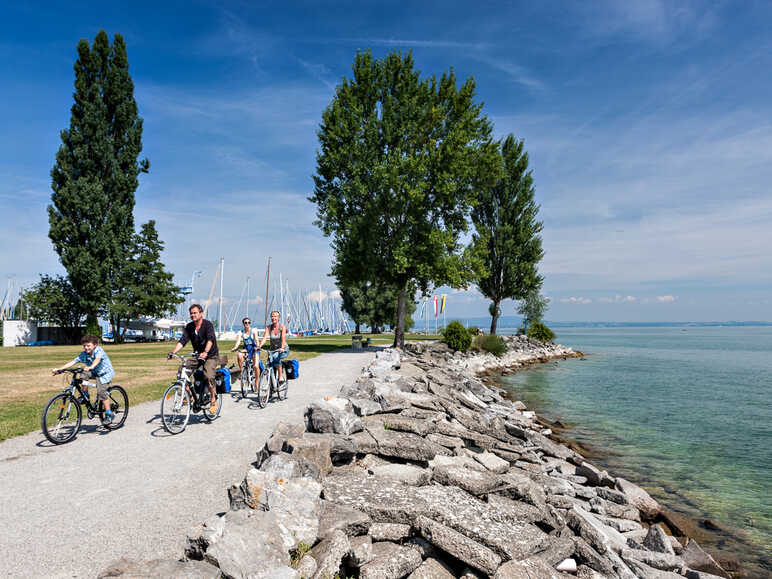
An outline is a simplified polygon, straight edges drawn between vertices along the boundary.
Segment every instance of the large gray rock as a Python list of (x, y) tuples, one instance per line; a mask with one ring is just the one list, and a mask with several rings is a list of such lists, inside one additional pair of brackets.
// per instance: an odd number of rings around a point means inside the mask
[(515, 469), (511, 469), (507, 474), (501, 475), (506, 487), (496, 492), (513, 499), (526, 502), (535, 506), (541, 509), (546, 509), (546, 496), (543, 489), (526, 475), (515, 472)]
[(350, 549), (347, 559), (348, 563), (356, 568), (359, 568), (372, 560), (374, 556), (372, 538), (368, 535), (349, 537)]
[(555, 527), (555, 525), (549, 512), (546, 508), (540, 508), (528, 503), (518, 501), (496, 494), (489, 494), (487, 498), (488, 504), (503, 518), (514, 524), (522, 524), (534, 522), (543, 522)]
[(364, 476), (354, 473), (347, 472), (330, 474), (323, 482), (323, 494), (325, 499), (355, 508), (368, 514), (374, 522), (390, 522), (412, 524), (418, 514), (423, 513), (426, 507), (425, 501), (415, 494), (419, 487), (414, 487), (392, 479), (374, 476)]
[(445, 447), (449, 449), (457, 449), (465, 447), (463, 440), (461, 438), (437, 433), (431, 433), (426, 436), (427, 440)]
[(355, 413), (361, 417), (368, 416), (384, 412), (380, 403), (369, 398), (350, 397), (349, 400)]
[(475, 460), (484, 466), (490, 471), (498, 474), (502, 474), (508, 471), (510, 467), (509, 462), (487, 451), (482, 453), (476, 453), (472, 456)]
[(629, 569), (637, 579), (681, 579), (682, 575), (673, 572), (657, 569), (635, 559), (629, 558), (624, 559), (624, 560)]
[(304, 460), (316, 465), (321, 476), (326, 476), (332, 469), (331, 457), (333, 440), (329, 436), (307, 433), (301, 438), (290, 438), (284, 441), (284, 450), (288, 453), (300, 460)]
[(300, 579), (307, 579), (313, 577), (318, 567), (316, 560), (310, 554), (306, 553), (297, 564), (295, 568)]
[(271, 435), (262, 449), (258, 451), (255, 466), (258, 467), (272, 454), (278, 453), (283, 450), (284, 442), (290, 438), (301, 438), (305, 431), (305, 425), (301, 423), (280, 422), (275, 426)]
[(643, 541), (643, 545), (649, 550), (670, 555), (675, 555), (671, 542), (660, 525), (651, 525)]
[(636, 549), (623, 549), (621, 552), (622, 559), (629, 564), (631, 559), (642, 563), (652, 568), (664, 571), (680, 571), (684, 566), (684, 561), (679, 557), (672, 554)]
[(520, 561), (510, 561), (501, 565), (494, 575), (494, 579), (559, 579), (563, 574), (557, 571), (540, 559), (527, 559)]
[(616, 574), (613, 566), (609, 560), (598, 553), (590, 544), (580, 537), (576, 536), (572, 538), (575, 546), (574, 555), (579, 562), (583, 563), (602, 575), (604, 577), (614, 577)]
[(465, 563), (492, 576), (501, 563), (501, 559), (498, 555), (488, 548), (442, 524), (420, 515), (416, 521), (416, 526), (420, 533), (431, 543)]
[(144, 562), (139, 562), (124, 558), (122, 558), (110, 564), (97, 575), (97, 579), (117, 578), (121, 577), (127, 579), (164, 579), (171, 577), (182, 579), (219, 579), (221, 573), (218, 568), (205, 561), (178, 561), (158, 559)]
[(406, 546), (402, 546), (387, 542), (373, 543), (373, 559), (368, 563), (362, 566), (359, 571), (359, 579), (399, 579), (408, 575), (420, 566), (422, 561), (421, 555), (416, 549)]
[(608, 501), (616, 503), (620, 505), (630, 505), (627, 495), (618, 490), (612, 489), (605, 487), (598, 487), (596, 490), (597, 496)]
[(567, 511), (566, 516), (566, 520), (570, 528), (584, 539), (599, 553), (603, 555), (609, 552), (614, 552), (619, 553), (623, 549), (627, 548), (627, 542), (625, 537), (620, 533), (614, 529), (602, 523), (597, 517), (578, 506), (574, 506), (571, 510)]
[(450, 466), (461, 467), (479, 471), (482, 472), (488, 472), (484, 466), (463, 452), (465, 449), (461, 449), (461, 454), (454, 456), (439, 455), (430, 461), (428, 466), (434, 469), (441, 466)]
[(306, 427), (309, 432), (326, 433), (333, 433), (347, 435), (363, 430), (361, 419), (354, 414), (353, 407), (347, 399), (333, 396), (311, 404), (306, 409), (304, 415), (306, 422)]
[(300, 542), (314, 544), (317, 538), (319, 523), (321, 484), (309, 478), (275, 479), (268, 473), (252, 468), (247, 474), (243, 484), (247, 503), (254, 508), (270, 511), (275, 515), (283, 534), (287, 550), (294, 548)]
[[(203, 559), (219, 568), (226, 577), (252, 577), (266, 579), (278, 576), (292, 576), (287, 574), (290, 559), (283, 534), (280, 529), (280, 523), (274, 513), (249, 509), (229, 512), (219, 519), (219, 524), (212, 525), (206, 529), (198, 540), (198, 544), (205, 548)], [(259, 544), (260, 549), (254, 548)]]
[(397, 480), (413, 486), (422, 486), (428, 483), (431, 478), (432, 474), (430, 470), (407, 464), (399, 464), (393, 463), (391, 464), (385, 464), (374, 466), (369, 469), (371, 473), (377, 476)]
[(321, 500), (320, 504), (319, 525), (319, 529), (318, 534), (320, 538), (328, 538), (334, 531), (339, 530), (349, 536), (360, 535), (365, 535), (368, 531), (371, 525), (371, 519), (366, 513), (347, 505), (339, 504), (326, 500)]
[(457, 487), (447, 486), (427, 486), (418, 490), (417, 494), (426, 504), (424, 515), (484, 545), (496, 553), (503, 559), (523, 559), (548, 547), (551, 539), (536, 526), (522, 522), (515, 522), (505, 513), (500, 512), (495, 507), (472, 496)]
[(448, 465), (436, 467), (433, 472), (433, 480), (443, 485), (458, 487), (468, 492), (477, 496), (486, 494), (502, 486), (502, 482), (499, 476), (489, 472), (482, 472), (467, 468)]
[(702, 571), (724, 577), (729, 577), (728, 573), (707, 553), (701, 548), (697, 542), (693, 540), (689, 540), (685, 546), (681, 555), (687, 567), (693, 570)]
[(450, 453), (446, 448), (428, 441), (422, 437), (412, 433), (395, 431), (382, 428), (368, 428), (367, 431), (377, 443), (377, 449), (376, 453), (385, 456), (401, 458), (407, 460), (427, 462), (437, 455), (449, 455)]
[(600, 517), (602, 522), (624, 534), (629, 537), (626, 533), (643, 530), (643, 526), (639, 522), (627, 519), (620, 519), (612, 517)]
[(270, 456), (266, 461), (262, 463), (259, 469), (267, 473), (276, 479), (281, 478), (288, 479), (302, 477), (310, 478), (320, 483), (322, 476), (327, 474), (326, 472), (322, 473), (317, 463), (308, 460), (299, 454), (293, 455), (284, 452), (280, 452)]
[(424, 560), (420, 566), (408, 576), (408, 579), (455, 579), (455, 576), (447, 565), (439, 560), (431, 557)]
[(411, 533), (411, 525), (407, 524), (393, 523), (373, 523), (368, 533), (373, 541), (387, 541), (398, 542), (409, 537)]
[(399, 414), (379, 414), (362, 419), (364, 426), (371, 430), (382, 430), (386, 429), (390, 430), (413, 433), (423, 437), (432, 432), (436, 429), (432, 421), (413, 418)]
[(343, 558), (350, 550), (350, 545), (348, 537), (343, 532), (336, 530), (312, 549), (310, 553), (317, 563), (317, 569), (313, 579), (327, 579), (331, 577), (335, 577), (339, 572)]
[(651, 520), (655, 518), (663, 508), (642, 488), (622, 478), (617, 477), (615, 487), (626, 496), (629, 503), (640, 511), (645, 520)]

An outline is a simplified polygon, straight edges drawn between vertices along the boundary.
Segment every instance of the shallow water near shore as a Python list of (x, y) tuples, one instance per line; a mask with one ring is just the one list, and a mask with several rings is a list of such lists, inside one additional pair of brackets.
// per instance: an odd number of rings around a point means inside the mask
[(738, 554), (750, 576), (767, 576), (772, 570), (772, 371), (772, 327), (696, 327), (686, 326), (662, 328), (558, 328), (556, 341), (588, 354), (586, 360), (572, 359), (539, 365), (499, 379), (520, 399), (550, 421), (558, 418), (569, 426), (563, 435), (595, 448), (600, 455), (592, 461), (613, 473), (642, 485), (664, 505), (698, 520), (708, 519), (726, 529), (727, 533), (712, 533), (702, 540), (709, 546)]

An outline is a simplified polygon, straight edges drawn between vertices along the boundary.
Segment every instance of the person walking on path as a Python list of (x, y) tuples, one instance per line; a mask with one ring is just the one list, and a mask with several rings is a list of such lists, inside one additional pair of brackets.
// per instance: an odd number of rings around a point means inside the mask
[(216, 388), (216, 369), (219, 358), (219, 354), (215, 332), (213, 324), (208, 320), (204, 319), (202, 307), (198, 304), (193, 304), (189, 309), (191, 321), (185, 326), (182, 336), (168, 358), (180, 351), (190, 340), (194, 351), (201, 360), (205, 360), (204, 367), (204, 373), (208, 382), (210, 393), (210, 412), (217, 413)]
[(289, 356), (289, 348), (286, 341), (286, 326), (280, 322), (280, 312), (276, 311), (271, 311), (271, 324), (267, 326), (264, 334), (258, 346), (259, 350), (268, 339), (270, 339), (270, 348), (272, 352), (269, 355), (269, 364), (274, 367), (278, 367), (278, 378), (281, 383), (283, 376), (283, 370), (281, 361), (285, 358)]

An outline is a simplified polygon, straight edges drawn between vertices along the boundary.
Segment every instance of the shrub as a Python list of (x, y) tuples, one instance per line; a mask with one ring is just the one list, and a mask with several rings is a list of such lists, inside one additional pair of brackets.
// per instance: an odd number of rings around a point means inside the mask
[(506, 344), (500, 336), (494, 335), (484, 335), (475, 337), (475, 347), (479, 350), (488, 352), (498, 357), (502, 356), (507, 350)]
[(472, 338), (464, 326), (458, 321), (451, 321), (442, 332), (444, 342), (452, 349), (456, 351), (465, 351), (471, 346)]
[(555, 336), (554, 332), (541, 322), (535, 322), (529, 326), (527, 333), (528, 337), (529, 337), (542, 342), (551, 342), (554, 340)]
[(479, 335), (481, 334), (479, 327), (473, 326), (468, 328), (467, 329), (467, 330), (470, 335), (473, 339)]

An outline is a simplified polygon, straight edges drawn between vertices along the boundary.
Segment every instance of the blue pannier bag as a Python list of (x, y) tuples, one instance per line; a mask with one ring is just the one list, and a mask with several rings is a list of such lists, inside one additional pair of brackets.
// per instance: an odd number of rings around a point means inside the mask
[(297, 359), (290, 360), (283, 360), (283, 366), (287, 376), (287, 380), (291, 380), (299, 378), (299, 363)]
[(259, 360), (259, 369), (261, 373), (265, 370), (265, 367), (262, 361), (263, 360)]
[(216, 376), (217, 392), (221, 394), (230, 393), (231, 389), (231, 376), (230, 371), (226, 368), (221, 368), (216, 371)]

